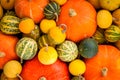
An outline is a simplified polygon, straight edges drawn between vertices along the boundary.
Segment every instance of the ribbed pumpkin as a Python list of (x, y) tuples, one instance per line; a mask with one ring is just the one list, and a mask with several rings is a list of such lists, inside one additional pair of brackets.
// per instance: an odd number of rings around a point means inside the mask
[(58, 20), (58, 15), (60, 14), (61, 8), (60, 10), (60, 5), (57, 3), (53, 1), (51, 1), (44, 9), (44, 14), (47, 19), (56, 19), (57, 22)]
[(110, 26), (110, 27), (106, 29), (104, 35), (105, 33), (105, 39), (109, 42), (115, 42), (119, 40), (120, 38), (120, 30), (119, 26), (113, 25)]
[(120, 51), (115, 47), (111, 45), (99, 45), (99, 49), (97, 55), (92, 58), (88, 59), (85, 59), (86, 66), (86, 70), (84, 74), (85, 80), (119, 80), (120, 78), (119, 73), (120, 75)]
[(65, 41), (56, 47), (58, 54), (59, 59), (66, 62), (69, 62), (75, 59), (78, 55), (78, 50), (77, 46), (73, 41), (65, 40)]
[(1, 24), (1, 31), (6, 34), (16, 34), (20, 33), (20, 31), (18, 27), (19, 26), (20, 18), (19, 18), (13, 14), (15, 13), (11, 11), (6, 13), (5, 14), (2, 18), (0, 22)]
[(58, 19), (58, 24), (66, 24), (67, 26), (67, 32), (66, 30), (67, 39), (77, 42), (87, 37), (91, 37), (94, 33), (96, 30), (97, 25), (96, 22), (96, 11), (95, 9), (88, 1), (84, 0), (68, 0), (61, 8), (61, 12)]
[(24, 37), (20, 39), (17, 43), (16, 48), (16, 52), (19, 57), (20, 57), (21, 61), (21, 64), (23, 60), (27, 60), (31, 59), (36, 55), (38, 48), (36, 41), (33, 39), (28, 37)]
[(35, 23), (39, 23), (42, 18), (44, 17), (43, 13), (44, 7), (48, 4), (49, 0), (15, 0), (15, 11), (18, 17), (19, 16), (21, 18), (25, 17), (29, 17), (33, 19)]
[(33, 59), (28, 61), (27, 60), (23, 66), (22, 73), (21, 71), (21, 76), (23, 79), (24, 80), (70, 80), (70, 77), (68, 69), (67, 64), (61, 61), (62, 60), (58, 60), (53, 64), (49, 65), (45, 65), (39, 62), (38, 58), (36, 57)]

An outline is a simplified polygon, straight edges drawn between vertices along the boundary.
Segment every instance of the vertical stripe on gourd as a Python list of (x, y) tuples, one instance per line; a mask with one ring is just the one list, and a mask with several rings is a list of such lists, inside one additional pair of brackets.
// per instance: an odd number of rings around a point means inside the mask
[(44, 14), (47, 19), (55, 19), (57, 14), (58, 16), (60, 12), (60, 6), (55, 2), (50, 2), (44, 9)]
[(74, 42), (66, 40), (66, 42), (65, 40), (62, 44), (58, 45), (56, 49), (57, 49), (58, 55), (61, 60), (67, 62), (69, 62), (75, 59), (78, 55), (78, 50), (77, 46)]
[(16, 50), (17, 54), (21, 59), (26, 60), (31, 59), (36, 55), (38, 48), (36, 41), (34, 39), (26, 37), (23, 37), (23, 38), (19, 40), (16, 46)]

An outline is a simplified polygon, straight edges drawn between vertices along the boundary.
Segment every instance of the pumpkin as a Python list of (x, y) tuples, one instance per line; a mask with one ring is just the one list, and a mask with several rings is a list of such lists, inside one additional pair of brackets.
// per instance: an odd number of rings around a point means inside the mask
[(15, 0), (0, 0), (0, 2), (3, 8), (7, 10), (10, 10), (14, 8), (14, 4)]
[(68, 1), (66, 0), (52, 0), (50, 1), (54, 1), (60, 5), (62, 5), (66, 3)]
[(65, 40), (65, 41), (56, 47), (56, 51), (57, 49), (59, 59), (65, 62), (69, 62), (75, 59), (76, 57), (77, 59), (78, 53), (78, 47), (77, 46), (73, 41)]
[(33, 39), (29, 37), (25, 37), (21, 38), (17, 43), (16, 46), (15, 50), (16, 48), (16, 54), (20, 57), (21, 61), (22, 64), (23, 60), (28, 60), (33, 58), (36, 54), (38, 49), (37, 42)]
[(49, 0), (15, 0), (15, 11), (18, 17), (19, 16), (21, 18), (25, 17), (29, 17), (33, 19), (35, 23), (39, 23), (40, 21), (44, 16), (43, 11), (45, 6), (48, 4)]
[(14, 50), (18, 41), (18, 38), (16, 36), (8, 35), (5, 34), (0, 31), (0, 46), (1, 44), (0, 49), (0, 69), (3, 69), (3, 65), (4, 66), (7, 61), (8, 63), (8, 61), (13, 59), (18, 60), (18, 56), (16, 54), (15, 50)]
[(96, 41), (92, 38), (87, 38), (83, 39), (80, 43), (79, 41), (78, 48), (79, 52), (82, 57), (87, 58), (91, 58), (97, 54), (98, 50), (98, 45)]
[(31, 60), (27, 61), (26, 61), (24, 65), (23, 66), (21, 74), (21, 76), (23, 79), (24, 80), (70, 80), (70, 77), (68, 69), (67, 64), (58, 59), (54, 64), (49, 65), (45, 65), (39, 62), (38, 58), (36, 57)]
[(57, 24), (59, 25), (60, 24), (66, 24), (67, 26), (66, 34), (66, 38), (75, 42), (79, 42), (81, 40), (85, 38), (90, 37), (95, 33), (97, 27), (96, 20), (96, 11), (95, 9), (88, 1), (84, 0), (68, 0), (61, 8), (61, 10), (58, 20)]
[(84, 74), (85, 79), (88, 80), (92, 80), (90, 79), (95, 80), (119, 80), (120, 78), (119, 73), (120, 75), (120, 63), (119, 65), (120, 61), (120, 51), (115, 47), (111, 45), (99, 45), (99, 47), (97, 55), (92, 58), (88, 59), (85, 59), (86, 66), (86, 70)]
[(45, 6), (44, 11), (45, 18), (50, 19), (56, 19), (57, 22), (58, 20), (58, 15), (60, 14), (61, 8), (60, 10), (60, 5), (53, 1), (50, 2), (50, 3)]
[(0, 3), (0, 20), (3, 16), (3, 9)]
[(65, 41), (66, 37), (66, 33), (65, 35), (66, 29), (66, 25), (62, 24), (56, 27), (53, 27), (49, 30), (48, 35), (48, 39), (51, 44), (56, 45), (60, 44)]
[(19, 26), (20, 18), (19, 18), (13, 14), (15, 13), (11, 11), (7, 11), (9, 12), (6, 12), (4, 16), (2, 18), (0, 22), (1, 24), (1, 31), (6, 34), (16, 34), (20, 33)]
[(106, 29), (104, 33), (105, 35), (105, 39), (109, 42), (115, 42), (119, 40), (120, 38), (120, 30), (119, 26), (115, 25), (111, 25), (110, 27)]

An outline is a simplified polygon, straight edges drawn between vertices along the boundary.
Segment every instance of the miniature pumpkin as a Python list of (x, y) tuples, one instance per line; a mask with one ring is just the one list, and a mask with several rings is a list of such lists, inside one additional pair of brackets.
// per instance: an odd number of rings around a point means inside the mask
[(7, 10), (10, 10), (14, 8), (14, 4), (15, 0), (0, 0), (0, 2), (3, 8)]
[(120, 75), (120, 51), (115, 47), (111, 45), (99, 45), (99, 49), (97, 55), (92, 58), (88, 59), (85, 59), (86, 66), (86, 70), (84, 74), (85, 79), (88, 80), (92, 80), (90, 79), (95, 80), (119, 80), (120, 78), (119, 73)]
[(0, 33), (0, 69), (3, 69), (3, 65), (4, 66), (7, 61), (8, 63), (8, 61), (13, 59), (16, 60), (18, 59), (18, 56), (16, 55), (15, 48), (17, 41), (18, 43), (18, 38), (14, 36), (3, 34), (1, 31)]
[(35, 23), (39, 23), (42, 18), (44, 17), (43, 12), (44, 7), (48, 4), (49, 1), (47, 0), (15, 0), (15, 11), (18, 17), (19, 16), (21, 18), (25, 17), (29, 17), (33, 19), (35, 22)]
[(84, 0), (68, 0), (61, 8), (61, 12), (58, 19), (58, 23), (56, 24), (66, 24), (67, 26), (66, 35), (67, 39), (77, 42), (84, 38), (89, 37), (91, 37), (94, 33), (96, 30), (97, 25), (96, 22), (96, 11), (95, 9), (88, 1)]
[(70, 77), (68, 69), (67, 64), (58, 59), (54, 64), (49, 65), (45, 65), (39, 62), (38, 57), (36, 57), (33, 59), (28, 61), (27, 60), (23, 66), (21, 74), (21, 76), (23, 79), (24, 80), (70, 80)]

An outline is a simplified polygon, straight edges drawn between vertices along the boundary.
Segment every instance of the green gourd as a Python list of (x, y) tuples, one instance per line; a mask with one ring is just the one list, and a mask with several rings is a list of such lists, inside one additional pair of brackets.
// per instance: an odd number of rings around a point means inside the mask
[(91, 58), (97, 54), (98, 50), (98, 43), (96, 42), (97, 41), (92, 38), (87, 38), (83, 39), (83, 40), (79, 42), (78, 47), (79, 52), (82, 57), (87, 58)]
[(38, 48), (37, 42), (33, 39), (28, 37), (24, 37), (22, 38), (17, 42), (16, 47), (16, 52), (19, 57), (20, 57), (21, 61), (22, 64), (23, 60), (30, 60), (31, 59), (36, 55)]
[(20, 31), (18, 27), (19, 26), (20, 18), (18, 18), (15, 14), (14, 16), (14, 12), (10, 11), (8, 12), (6, 12), (4, 16), (2, 18), (0, 22), (1, 26), (1, 28), (0, 28), (3, 33), (8, 34), (16, 34), (20, 33)]
[(60, 14), (61, 8), (60, 10), (60, 5), (53, 1), (52, 1), (47, 5), (45, 6), (44, 11), (45, 18), (50, 19), (56, 19), (57, 22), (58, 20), (58, 15)]
[(57, 49), (59, 59), (65, 62), (69, 62), (77, 58), (78, 54), (78, 47), (77, 46), (73, 41), (65, 40), (65, 41), (56, 47), (56, 51)]

